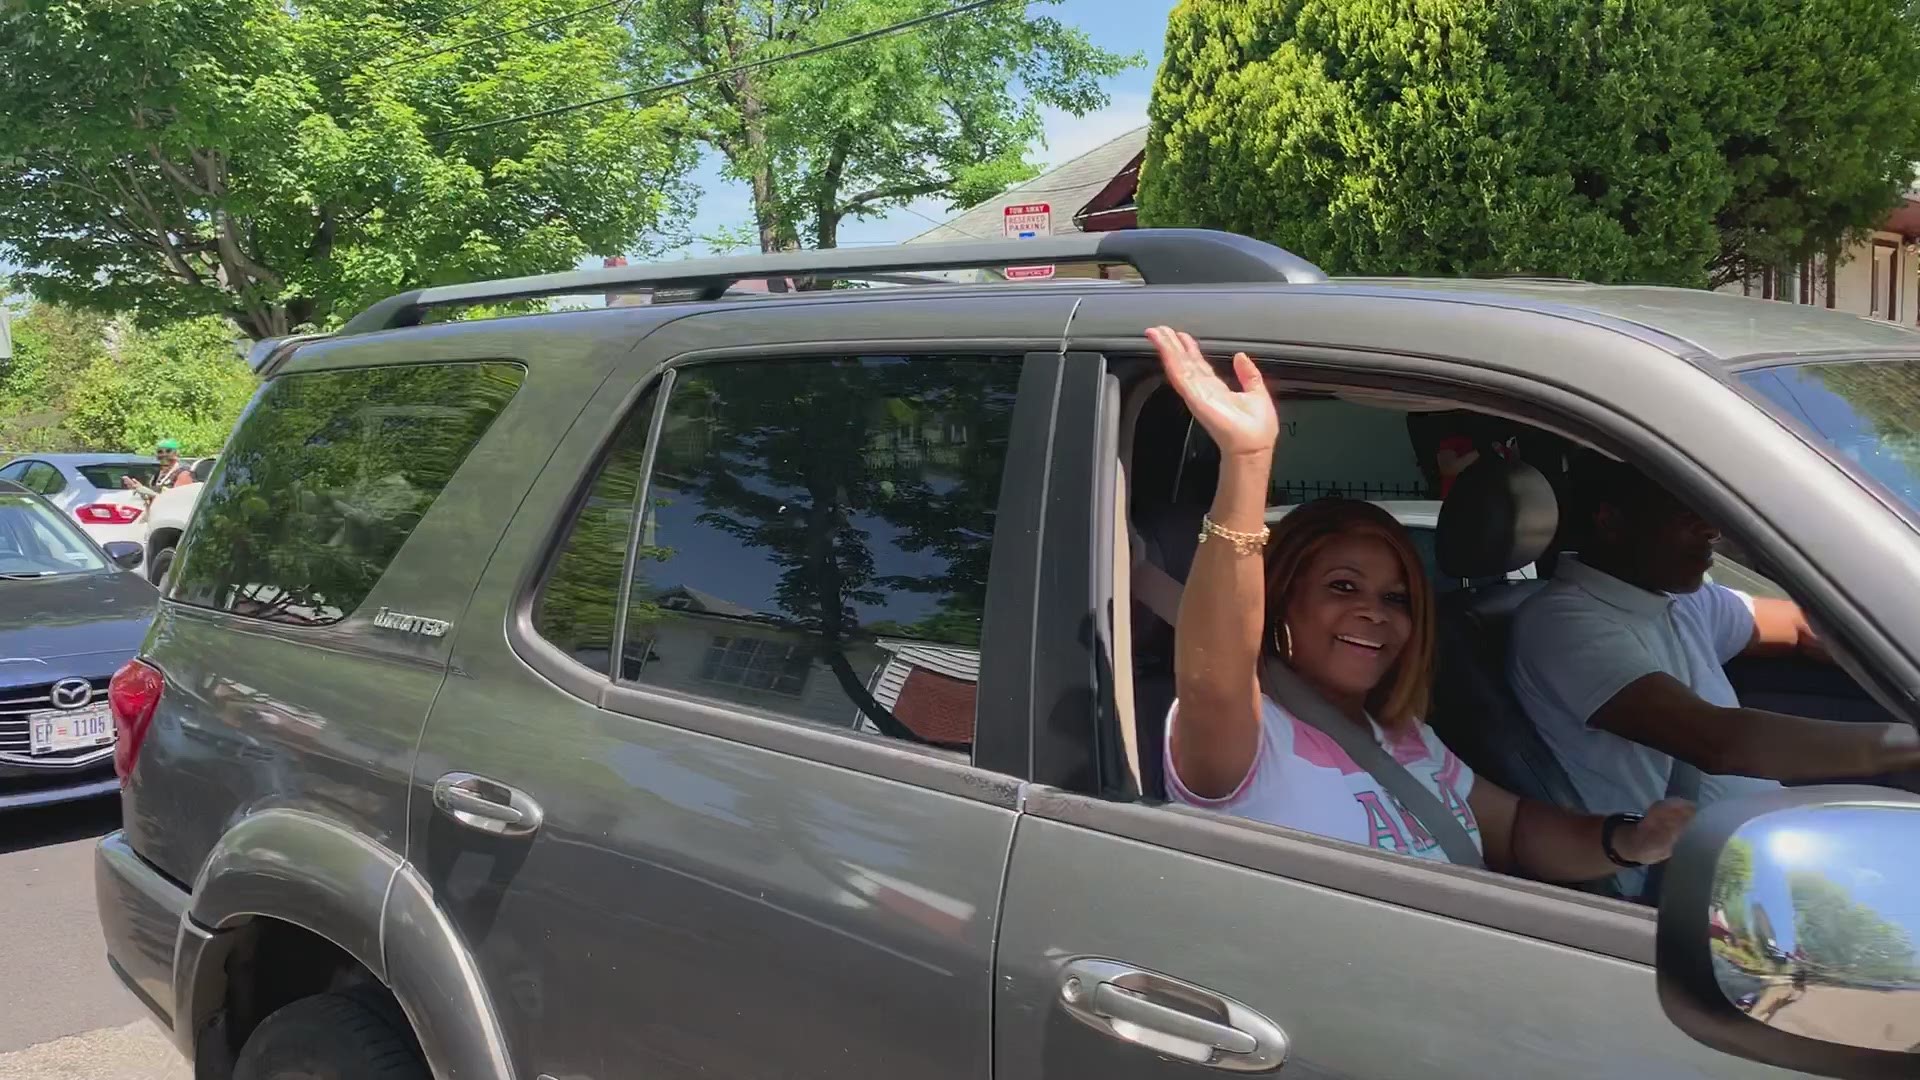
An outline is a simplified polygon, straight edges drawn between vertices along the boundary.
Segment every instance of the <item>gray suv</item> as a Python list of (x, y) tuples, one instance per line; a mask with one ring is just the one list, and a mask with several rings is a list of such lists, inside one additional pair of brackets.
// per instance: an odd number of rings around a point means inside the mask
[[(1219, 353), (1250, 351), (1285, 402), (1273, 506), (1333, 493), (1385, 501), (1438, 498), (1469, 443), (1550, 480), (1492, 506), (1443, 507), (1436, 544), (1444, 639), (1432, 722), (1476, 771), (1522, 793), (1577, 805), (1564, 774), (1505, 694), (1500, 671), (1512, 602), (1551, 575), (1561, 458), (1577, 444), (1636, 461), (1724, 525), (1742, 560), (1799, 597), (1845, 664), (1729, 670), (1749, 703), (1844, 720), (1920, 716), (1920, 336), (1898, 326), (1714, 293), (1538, 281), (1333, 281), (1288, 252), (1228, 234), (1150, 230), (1016, 242), (755, 256), (427, 289), (379, 302), (333, 335), (263, 342), (253, 358), (263, 383), (209, 479), (142, 655), (113, 680), (126, 824), (98, 848), (99, 905), (112, 966), (207, 1077), (667, 1078), (784, 1076), (1172, 1080), (1216, 1071), (1329, 1077), (1912, 1076), (1920, 1043), (1920, 779), (1794, 789), (1705, 809), (1666, 869), (1661, 906), (1384, 853), (1167, 803), (1160, 748), (1171, 676), (1166, 627), (1141, 575), (1180, 578), (1210, 486), (1211, 450), (1159, 376), (1142, 331), (1171, 323)], [(606, 306), (486, 320), (434, 320), (461, 306), (607, 293)], [(1046, 263), (1057, 276), (1021, 286), (929, 281), (927, 272)]]

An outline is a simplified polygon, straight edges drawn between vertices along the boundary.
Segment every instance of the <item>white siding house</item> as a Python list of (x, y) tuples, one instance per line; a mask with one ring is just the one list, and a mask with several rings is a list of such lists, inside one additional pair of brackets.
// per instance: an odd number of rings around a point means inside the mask
[(1789, 303), (1808, 304), (1920, 328), (1920, 243), (1920, 187), (1906, 193), (1902, 203), (1859, 243), (1840, 253), (1839, 259), (1814, 258), (1799, 267), (1756, 274), (1745, 281), (1726, 286), (1721, 290)]

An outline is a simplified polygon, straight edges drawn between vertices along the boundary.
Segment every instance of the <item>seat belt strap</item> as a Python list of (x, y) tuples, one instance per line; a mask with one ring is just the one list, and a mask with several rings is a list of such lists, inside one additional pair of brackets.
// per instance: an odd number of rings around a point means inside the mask
[(1364, 731), (1336, 710), (1275, 657), (1265, 657), (1261, 664), (1261, 685), (1266, 694), (1300, 720), (1333, 739), (1355, 764), (1364, 770), (1415, 819), (1440, 846), (1454, 865), (1484, 868), (1484, 860), (1464, 825), (1422, 784), (1374, 740), (1371, 730)]

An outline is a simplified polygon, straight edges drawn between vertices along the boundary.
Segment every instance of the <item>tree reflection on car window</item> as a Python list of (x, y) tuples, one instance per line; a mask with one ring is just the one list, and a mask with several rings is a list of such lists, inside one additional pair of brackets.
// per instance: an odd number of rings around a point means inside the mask
[(715, 364), (683, 369), (670, 395), (646, 506), (643, 561), (635, 567), (622, 678), (729, 698), (806, 719), (955, 748), (969, 745), (992, 538), (1020, 365), (1017, 358), (868, 356)]
[(1865, 361), (1808, 363), (1764, 368), (1741, 374), (1742, 382), (1797, 419), (1826, 444), (1827, 450), (1858, 468), (1906, 504), (1909, 510), (1920, 514), (1920, 360), (1873, 360)]

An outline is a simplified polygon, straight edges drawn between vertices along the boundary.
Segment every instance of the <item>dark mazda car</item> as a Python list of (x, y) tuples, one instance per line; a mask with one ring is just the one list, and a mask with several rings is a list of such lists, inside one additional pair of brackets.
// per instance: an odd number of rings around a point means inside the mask
[(55, 507), (21, 485), (0, 479), (0, 811), (104, 795), (118, 789), (113, 766), (114, 729), (107, 702), (108, 680), (117, 668), (136, 653), (156, 610), (157, 592), (135, 569), (144, 554), (139, 544), (115, 542), (103, 549)]

